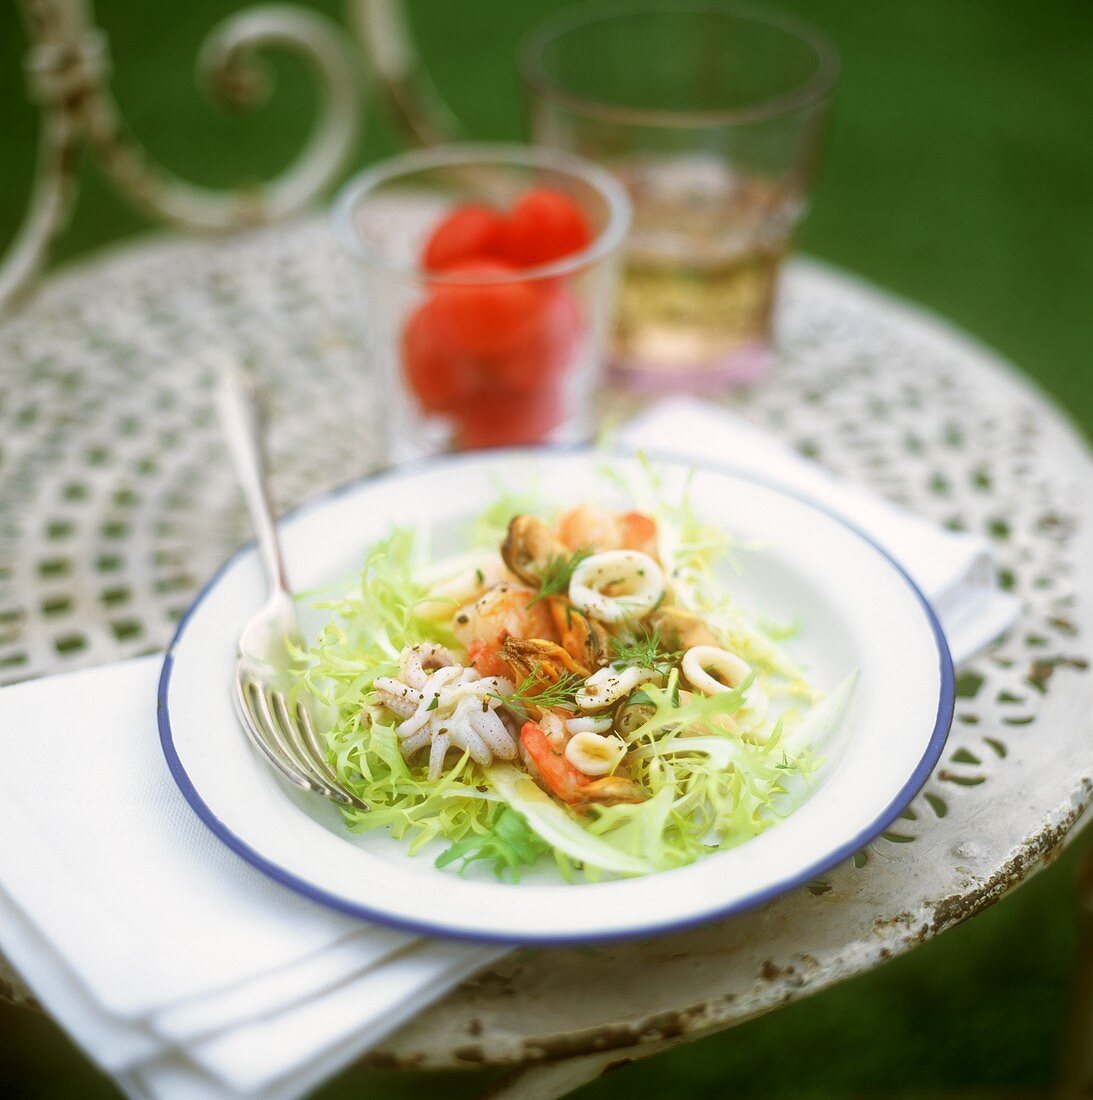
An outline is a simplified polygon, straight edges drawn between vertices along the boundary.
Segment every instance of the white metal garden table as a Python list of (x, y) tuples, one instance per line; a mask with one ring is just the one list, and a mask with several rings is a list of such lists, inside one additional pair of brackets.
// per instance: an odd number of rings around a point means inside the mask
[[(507, 1089), (520, 1097), (557, 1096), (615, 1063), (742, 1021), (877, 965), (981, 911), (1057, 855), (1093, 799), (1093, 738), (1089, 662), (1093, 587), (1092, 466), (1086, 446), (1061, 415), (1008, 367), (940, 322), (827, 269), (802, 261), (791, 266), (778, 325), (783, 362), (764, 385), (734, 401), (736, 409), (836, 470), (944, 524), (984, 533), (995, 541), (1005, 581), (1025, 601), (1022, 620), (1000, 644), (961, 670), (956, 720), (943, 760), (910, 809), (886, 835), (826, 877), (743, 916), (647, 943), (515, 954), (431, 1008), (369, 1056), (373, 1066), (530, 1066)], [(224, 347), (249, 358), (272, 396), (275, 493), (284, 508), (363, 473), (380, 461), (369, 416), (384, 396), (368, 392), (355, 337), (353, 293), (324, 222), (310, 219), (214, 241), (155, 238), (102, 256), (55, 278), (0, 330), (0, 678), (11, 681), (158, 650), (199, 585), (249, 533), (210, 409), (204, 352)], [(7, 972), (2, 988), (11, 999), (26, 997), (16, 975)]]

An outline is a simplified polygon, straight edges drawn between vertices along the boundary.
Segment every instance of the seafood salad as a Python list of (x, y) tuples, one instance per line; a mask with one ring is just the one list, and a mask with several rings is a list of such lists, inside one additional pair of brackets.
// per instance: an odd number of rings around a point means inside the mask
[(751, 622), (731, 595), (732, 547), (726, 534), (702, 520), (688, 498), (667, 502), (651, 473), (638, 507), (622, 509), (569, 501), (563, 506), (504, 495), (478, 519), (466, 554), (430, 562), (422, 533), (400, 529), (369, 549), (359, 583), (347, 596), (318, 605), (330, 615), (313, 646), (297, 654), (303, 665), (297, 690), (330, 715), (327, 754), (339, 777), (371, 808), (343, 810), (350, 831), (387, 829), (417, 852), (446, 845), (434, 858), (439, 867), (487, 868), (511, 882), (538, 863), (553, 863), (569, 881), (636, 875), (677, 867), (751, 839), (793, 809), (807, 793), (818, 759), (814, 748), (841, 719), (853, 678), (826, 696), (816, 690), (784, 648), (790, 630)]

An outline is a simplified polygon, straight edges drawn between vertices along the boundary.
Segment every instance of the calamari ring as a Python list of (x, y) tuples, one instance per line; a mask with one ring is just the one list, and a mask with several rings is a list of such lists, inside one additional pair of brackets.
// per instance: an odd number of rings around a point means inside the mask
[(593, 732), (579, 732), (569, 740), (564, 750), (567, 761), (579, 771), (591, 776), (605, 776), (611, 773), (626, 754), (627, 748), (624, 742), (617, 736), (602, 736)]
[[(681, 662), (681, 669), (688, 682), (698, 691), (710, 695), (734, 690), (740, 687), (752, 673), (752, 667), (739, 657), (722, 648), (708, 645), (691, 646), (685, 653)], [(766, 712), (768, 700), (764, 691), (753, 681), (746, 693), (739, 715), (746, 723), (755, 724), (761, 721)]]
[[(581, 562), (574, 571), (569, 586), (569, 599), (578, 609), (592, 618), (613, 623), (643, 618), (657, 606), (664, 594), (665, 582), (660, 566), (649, 555), (633, 550), (612, 550), (592, 555)], [(608, 595), (608, 589), (618, 590)]]

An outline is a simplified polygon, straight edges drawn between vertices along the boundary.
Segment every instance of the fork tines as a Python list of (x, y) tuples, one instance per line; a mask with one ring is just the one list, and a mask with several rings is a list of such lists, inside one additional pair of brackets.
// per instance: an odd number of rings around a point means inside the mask
[(252, 743), (266, 761), (298, 788), (319, 794), (341, 805), (367, 811), (369, 806), (346, 788), (326, 760), (310, 714), (302, 702), (291, 705), (281, 691), (248, 674), (241, 664), (237, 671), (234, 696), (238, 715)]

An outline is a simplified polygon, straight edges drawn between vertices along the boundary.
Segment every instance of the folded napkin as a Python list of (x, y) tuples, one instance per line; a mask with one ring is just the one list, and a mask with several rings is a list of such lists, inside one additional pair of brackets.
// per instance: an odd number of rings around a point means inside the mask
[(436, 998), (501, 954), (501, 949), (424, 938), (365, 923), (314, 904), (258, 873), (211, 835), (179, 794), (164, 762), (156, 730), (155, 699), (161, 657), (152, 657), (30, 682), (0, 691), (0, 730), (4, 731), (0, 777), (0, 947), (45, 1007), (99, 1066), (113, 1075), (128, 1095), (179, 1099), (234, 1096), (291, 1097), (299, 1095), (373, 1046)]
[(664, 401), (624, 425), (617, 435), (618, 444), (656, 454), (721, 465), (782, 485), (818, 503), (866, 533), (900, 563), (932, 605), (943, 626), (955, 664), (964, 662), (1010, 627), (1019, 618), (1020, 601), (999, 588), (992, 547), (987, 540), (967, 533), (949, 531), (825, 470), (816, 463), (802, 457), (778, 439), (728, 410), (692, 399), (676, 398)]
[[(198, 1100), (252, 1096), (270, 1100), (299, 1096), (379, 1042), (432, 1001), (499, 956), (503, 949), (441, 941), (390, 930), (326, 910), (261, 875), (214, 838), (183, 801), (163, 761), (156, 730), (155, 699), (160, 658), (146, 658), (19, 685), (0, 691), (0, 947), (50, 1013), (129, 1096), (166, 1100)], [(1017, 601), (995, 589), (989, 547), (971, 536), (946, 532), (826, 473), (739, 418), (693, 401), (669, 401), (626, 426), (619, 438), (632, 446), (750, 469), (812, 497), (870, 533), (901, 561), (938, 608), (956, 659), (965, 658), (1014, 620)]]

